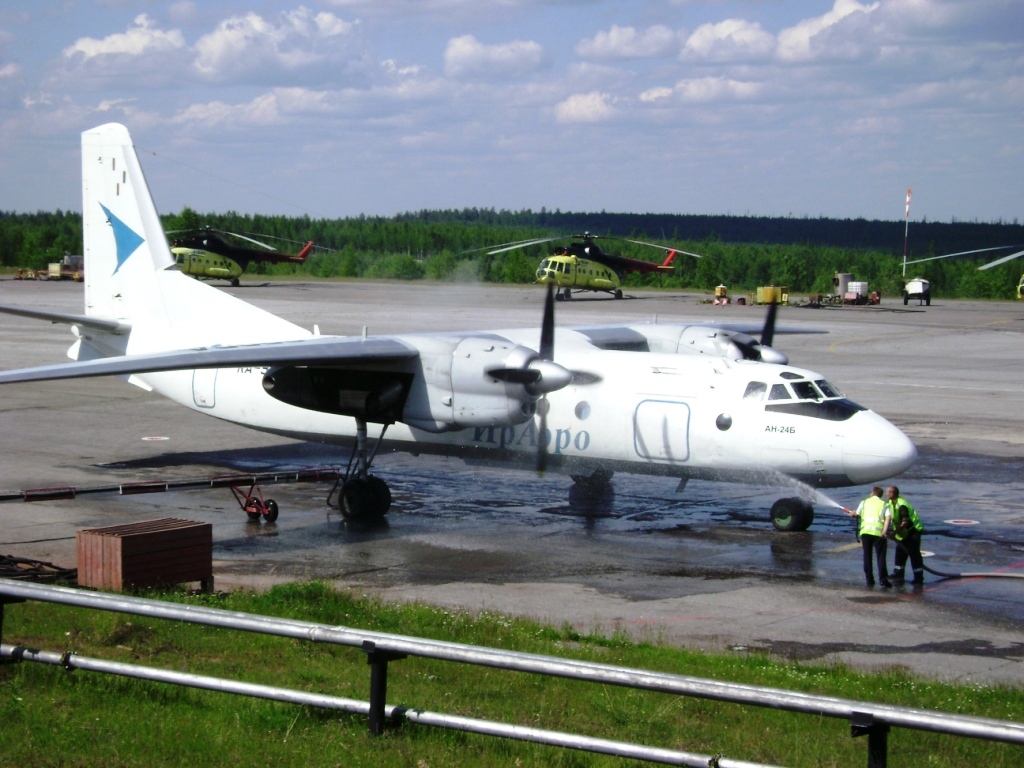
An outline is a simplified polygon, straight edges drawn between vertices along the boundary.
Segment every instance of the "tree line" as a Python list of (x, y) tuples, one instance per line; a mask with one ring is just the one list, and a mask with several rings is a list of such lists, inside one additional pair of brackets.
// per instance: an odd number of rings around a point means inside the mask
[[(236, 213), (199, 213), (188, 208), (161, 218), (167, 233), (209, 227), (262, 240), (282, 251), (296, 252), (306, 240), (313, 240), (318, 247), (304, 265), (252, 264), (250, 271), (257, 274), (293, 274), (324, 277), (529, 283), (552, 243), (537, 244), (492, 255), (487, 251), (497, 244), (588, 232), (601, 238), (600, 247), (627, 257), (661, 261), (665, 253), (627, 240), (653, 242), (701, 254), (702, 258), (680, 255), (671, 274), (628, 275), (625, 287), (660, 286), (665, 288), (710, 290), (723, 283), (734, 293), (748, 292), (761, 285), (780, 285), (797, 294), (832, 293), (835, 272), (850, 273), (884, 295), (897, 295), (901, 285), (905, 222), (812, 218), (561, 212), (557, 211), (512, 211), (478, 208), (421, 211), (388, 217), (363, 216), (334, 219)], [(41, 268), (65, 255), (81, 252), (81, 216), (74, 211), (27, 213), (0, 212), (0, 267)], [(924, 276), (931, 281), (933, 294), (954, 298), (1013, 299), (1024, 262), (1011, 262), (981, 273), (976, 267), (1003, 254), (984, 253), (908, 266), (907, 277)], [(907, 259), (1024, 243), (1024, 226), (1018, 223), (912, 222), (909, 228)]]

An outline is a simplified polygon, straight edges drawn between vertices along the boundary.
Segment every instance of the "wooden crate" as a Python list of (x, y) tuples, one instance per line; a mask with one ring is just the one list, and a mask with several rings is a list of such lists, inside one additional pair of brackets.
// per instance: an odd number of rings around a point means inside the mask
[(78, 531), (76, 535), (78, 582), (80, 586), (119, 591), (133, 587), (150, 587), (199, 581), (205, 592), (213, 591), (212, 558), (212, 524), (171, 518), (163, 518), (121, 525)]

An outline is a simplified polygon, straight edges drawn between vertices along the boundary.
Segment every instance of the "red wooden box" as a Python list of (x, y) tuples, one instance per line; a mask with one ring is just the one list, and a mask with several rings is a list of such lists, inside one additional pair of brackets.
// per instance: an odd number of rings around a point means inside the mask
[(78, 582), (80, 586), (119, 591), (132, 587), (149, 587), (199, 581), (206, 592), (213, 590), (212, 559), (212, 524), (171, 518), (163, 518), (121, 525), (77, 531), (76, 536)]

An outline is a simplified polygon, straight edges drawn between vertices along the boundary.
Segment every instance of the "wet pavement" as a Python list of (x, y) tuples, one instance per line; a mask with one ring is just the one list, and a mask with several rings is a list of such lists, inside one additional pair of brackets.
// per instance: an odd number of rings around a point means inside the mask
[[(865, 589), (852, 520), (829, 502), (854, 507), (867, 488), (835, 489), (815, 499), (816, 521), (807, 533), (776, 534), (766, 512), (777, 497), (812, 494), (810, 489), (691, 481), (680, 494), (673, 479), (616, 474), (611, 497), (571, 499), (569, 477), (468, 466), (458, 460), (390, 454), (378, 458), (374, 470), (391, 485), (394, 507), (382, 525), (351, 525), (325, 504), (329, 485), (300, 483), (263, 488), (282, 508), (277, 524), (249, 523), (227, 490), (0, 505), (0, 553), (73, 565), (75, 530), (158, 517), (179, 517), (213, 523), (216, 586), (264, 586), (283, 580), (317, 578), (388, 599), (419, 600), (455, 608), (510, 612), (593, 631), (735, 652), (766, 651), (789, 659), (844, 662), (859, 667), (905, 666), (922, 675), (962, 681), (1024, 685), (1024, 578), (928, 578), (924, 588)], [(1024, 396), (1020, 359), (1021, 307), (1011, 303), (936, 303), (924, 311), (786, 310), (779, 322), (827, 327), (829, 336), (790, 336), (775, 339), (797, 364), (820, 371), (851, 396), (902, 426), (919, 446), (920, 458), (897, 482), (925, 519), (927, 566), (937, 573), (1001, 572), (1024, 575)], [(338, 448), (296, 443), (215, 422), (119, 382), (89, 381), (7, 386), (0, 393), (0, 490), (345, 465), (349, 456)], [(307, 326), (320, 321), (323, 332), (357, 333), (360, 319), (380, 333), (410, 319), (382, 312), (383, 295), (425, 318), (419, 327), (493, 327), (498, 305), (508, 326), (529, 324), (536, 311), (537, 292), (528, 288), (359, 284), (249, 286), (236, 292)], [(632, 301), (575, 302), (557, 307), (562, 323), (681, 313), (714, 319), (759, 319), (761, 310), (749, 307), (716, 314), (695, 297), (643, 295)], [(0, 367), (60, 361), (71, 336), (59, 326), (0, 315)], [(79, 311), (81, 286), (0, 283), (0, 303), (40, 302), (57, 311)], [(458, 309), (438, 318), (421, 296), (458, 295)], [(874, 360), (902, 360), (902, 378), (881, 376)], [(318, 313), (328, 311), (340, 327), (329, 328)]]

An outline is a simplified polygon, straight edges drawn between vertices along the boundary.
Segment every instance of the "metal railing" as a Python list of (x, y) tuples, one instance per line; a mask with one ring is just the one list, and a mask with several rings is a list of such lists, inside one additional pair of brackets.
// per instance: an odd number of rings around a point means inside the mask
[(868, 766), (885, 766), (887, 753), (887, 736), (891, 726), (1024, 745), (1024, 723), (968, 716), (677, 675), (540, 655), (229, 611), (114, 594), (0, 579), (0, 636), (2, 640), (3, 603), (31, 600), (53, 603), (353, 647), (367, 654), (371, 674), (369, 702), (365, 702), (86, 658), (72, 653), (45, 652), (0, 643), (0, 657), (60, 665), (68, 669), (82, 669), (366, 714), (371, 732), (380, 734), (386, 721), (402, 720), (661, 763), (701, 767), (715, 764), (724, 768), (753, 768), (756, 764), (722, 757), (675, 751), (386, 705), (387, 664), (413, 656), (762, 707), (847, 720), (853, 737), (868, 735)]

